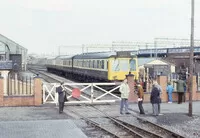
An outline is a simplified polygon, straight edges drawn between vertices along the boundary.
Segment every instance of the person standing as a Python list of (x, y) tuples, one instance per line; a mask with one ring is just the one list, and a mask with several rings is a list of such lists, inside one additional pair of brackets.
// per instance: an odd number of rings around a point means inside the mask
[(174, 82), (177, 83), (177, 87), (178, 99), (178, 104), (181, 104), (183, 99), (184, 93), (184, 87), (186, 87), (186, 85), (185, 81), (181, 80), (176, 81)]
[(187, 101), (186, 100), (186, 96), (187, 86), (188, 83), (186, 82), (189, 82), (185, 80), (184, 93), (183, 98), (183, 102)]
[(161, 99), (162, 89), (160, 85), (158, 83), (156, 79), (154, 79), (153, 82), (153, 87), (156, 87), (158, 89), (159, 93), (160, 93), (158, 99), (159, 97), (158, 110), (159, 115), (163, 115), (161, 113), (161, 102), (162, 100)]
[(144, 109), (142, 104), (143, 104), (144, 95), (144, 91), (142, 86), (141, 86), (139, 82), (137, 86), (138, 94), (137, 92), (138, 96), (138, 105), (140, 112), (140, 114), (145, 114)]
[(66, 98), (66, 94), (64, 90), (63, 84), (65, 83), (63, 82), (62, 82), (59, 84), (61, 85), (56, 88), (56, 92), (58, 93), (58, 97), (59, 107), (59, 113), (63, 113), (64, 107), (64, 103)]
[(174, 89), (170, 82), (169, 81), (166, 89), (166, 90), (168, 94), (168, 103), (172, 103), (172, 93), (174, 90)]
[(126, 77), (120, 86), (119, 90), (121, 94), (121, 98), (120, 109), (120, 114), (123, 114), (123, 109), (125, 105), (125, 112), (126, 114), (130, 114), (128, 111), (128, 100), (130, 89), (128, 85), (128, 82)]
[(153, 115), (158, 116), (159, 115), (158, 106), (160, 102), (160, 98), (159, 100), (160, 94), (159, 89), (157, 87), (153, 86), (151, 93), (150, 100), (152, 105), (153, 111)]

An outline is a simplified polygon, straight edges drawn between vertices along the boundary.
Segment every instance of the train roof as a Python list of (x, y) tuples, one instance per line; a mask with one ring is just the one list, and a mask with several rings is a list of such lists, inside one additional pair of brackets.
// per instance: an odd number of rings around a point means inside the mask
[(96, 58), (101, 59), (108, 58), (109, 57), (118, 55), (115, 53), (117, 52), (93, 52), (89, 53), (85, 53), (78, 55), (74, 56), (74, 59), (83, 59), (81, 58), (86, 59), (98, 59)]
[(68, 55), (61, 55), (59, 56), (58, 56), (54, 59), (70, 59), (74, 56)]
[(78, 55), (74, 56), (74, 59), (103, 59), (111, 57), (128, 57), (136, 55), (135, 52), (133, 55), (132, 52), (128, 51), (122, 51), (118, 52), (120, 51), (116, 51), (114, 52), (95, 52), (85, 53)]

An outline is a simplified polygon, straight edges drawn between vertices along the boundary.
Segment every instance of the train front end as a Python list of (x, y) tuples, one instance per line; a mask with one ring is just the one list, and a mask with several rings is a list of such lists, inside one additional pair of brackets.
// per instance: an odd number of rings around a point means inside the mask
[(116, 57), (110, 57), (108, 61), (108, 80), (113, 81), (120, 81), (124, 80), (126, 75), (130, 73), (134, 75), (134, 79), (137, 80), (138, 78), (138, 63), (137, 59), (136, 54), (134, 54), (130, 52), (122, 51), (124, 52), (118, 52)]

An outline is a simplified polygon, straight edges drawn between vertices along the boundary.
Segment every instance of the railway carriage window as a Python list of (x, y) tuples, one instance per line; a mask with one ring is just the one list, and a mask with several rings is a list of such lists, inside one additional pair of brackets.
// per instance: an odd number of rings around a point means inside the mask
[(81, 65), (81, 61), (79, 59), (78, 63), (79, 61), (79, 66), (78, 64), (79, 68)]
[(89, 61), (87, 59), (87, 64), (86, 66), (88, 69), (89, 65)]
[(104, 60), (101, 61), (102, 64), (100, 65), (102, 65), (101, 68), (104, 69)]
[(93, 60), (93, 68), (95, 68), (95, 60)]
[(94, 68), (96, 68), (97, 61), (94, 60)]
[(136, 63), (135, 59), (130, 59), (129, 61), (130, 67), (130, 71), (136, 71)]
[(94, 68), (97, 68), (97, 60), (95, 60)]
[(115, 71), (119, 71), (120, 70), (119, 65), (119, 60), (118, 59), (114, 59), (113, 61), (112, 59), (112, 70)]
[(89, 60), (89, 68), (91, 68), (91, 60)]
[(129, 64), (127, 59), (121, 59), (120, 62), (120, 70), (123, 71), (129, 71)]
[(97, 60), (97, 68), (99, 68), (99, 60)]
[(103, 68), (102, 67), (102, 64), (100, 59), (99, 64), (99, 69)]
[(108, 62), (107, 60), (106, 68), (108, 71)]

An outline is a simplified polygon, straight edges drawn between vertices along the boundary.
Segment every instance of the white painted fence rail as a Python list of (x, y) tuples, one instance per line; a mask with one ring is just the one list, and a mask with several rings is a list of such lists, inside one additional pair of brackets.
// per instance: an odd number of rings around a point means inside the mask
[[(112, 92), (120, 88), (119, 84), (113, 83), (64, 83), (63, 85), (65, 90), (66, 90), (69, 95), (67, 97), (69, 101), (66, 102), (66, 104), (74, 104), (87, 103), (91, 104), (98, 103), (115, 102), (120, 100), (121, 98), (118, 96), (112, 93)], [(57, 106), (58, 102), (58, 93), (56, 93), (56, 87), (57, 87), (61, 84), (57, 83), (44, 83), (43, 86), (43, 103), (55, 103)], [(79, 98), (78, 99), (78, 100), (72, 97), (72, 92), (74, 88), (78, 88), (79, 89), (81, 93)], [(114, 87), (108, 90), (105, 89), (100, 87), (101, 86), (110, 86)], [(85, 93), (87, 93), (88, 96), (87, 97)]]

